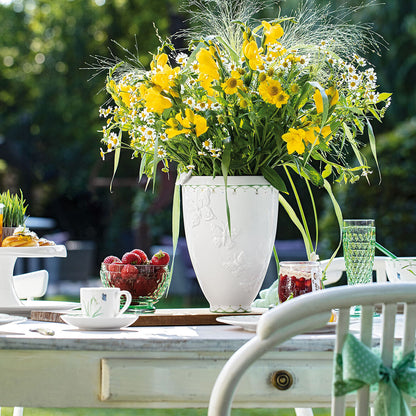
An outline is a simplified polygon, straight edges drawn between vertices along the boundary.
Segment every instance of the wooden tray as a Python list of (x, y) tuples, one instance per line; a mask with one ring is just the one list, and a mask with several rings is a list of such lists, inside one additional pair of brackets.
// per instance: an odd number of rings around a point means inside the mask
[[(216, 317), (242, 315), (239, 313), (211, 313), (208, 308), (190, 308), (188, 309), (157, 309), (154, 313), (148, 314), (144, 313), (139, 315), (137, 321), (130, 326), (184, 326), (207, 325), (222, 325), (216, 319)], [(72, 312), (52, 311), (43, 311), (40, 310), (31, 312), (31, 320), (42, 321), (64, 323), (60, 317), (61, 315)], [(265, 312), (268, 309), (262, 308), (253, 308), (252, 312), (243, 314), (246, 315), (259, 315)]]

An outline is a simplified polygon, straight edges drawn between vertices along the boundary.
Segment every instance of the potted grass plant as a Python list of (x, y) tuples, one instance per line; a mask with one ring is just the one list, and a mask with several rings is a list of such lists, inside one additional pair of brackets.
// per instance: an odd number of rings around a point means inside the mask
[(13, 194), (8, 190), (0, 194), (0, 204), (4, 204), (3, 211), (3, 230), (2, 237), (3, 239), (10, 235), (12, 235), (15, 229), (20, 226), (23, 226), (25, 222), (26, 216), (27, 205), (22, 192), (20, 189), (20, 194)]

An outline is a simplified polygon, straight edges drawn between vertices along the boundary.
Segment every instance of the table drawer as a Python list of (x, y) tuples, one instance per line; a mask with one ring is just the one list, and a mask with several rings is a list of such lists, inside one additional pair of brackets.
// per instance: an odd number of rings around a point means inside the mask
[[(101, 394), (100, 399), (105, 402), (127, 402), (142, 403), (144, 407), (149, 404), (163, 406), (164, 403), (178, 406), (183, 402), (198, 404), (206, 406), (214, 383), (226, 360), (221, 359), (217, 360), (191, 359), (160, 359), (155, 366), (155, 360), (120, 358), (103, 358), (101, 362)], [(257, 361), (246, 373), (239, 384), (234, 401), (234, 406), (246, 407), (259, 406), (290, 406), (295, 403), (311, 405), (313, 401), (315, 404), (329, 403), (331, 390), (332, 361), (324, 359), (307, 359), (308, 364), (300, 365), (298, 361), (287, 359), (272, 360), (268, 359), (262, 359)], [(281, 391), (273, 385), (272, 379), (274, 374), (280, 370), (284, 371), (277, 384)], [(286, 387), (283, 382), (288, 379), (292, 381)]]

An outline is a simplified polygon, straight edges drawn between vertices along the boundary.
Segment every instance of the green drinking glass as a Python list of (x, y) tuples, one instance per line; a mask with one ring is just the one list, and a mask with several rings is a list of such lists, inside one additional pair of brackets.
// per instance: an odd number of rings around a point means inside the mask
[(360, 219), (356, 220), (344, 220), (343, 225), (343, 243), (344, 257), (346, 268), (346, 272), (349, 285), (371, 283), (372, 279), (375, 250), (376, 232), (374, 220), (370, 219)]

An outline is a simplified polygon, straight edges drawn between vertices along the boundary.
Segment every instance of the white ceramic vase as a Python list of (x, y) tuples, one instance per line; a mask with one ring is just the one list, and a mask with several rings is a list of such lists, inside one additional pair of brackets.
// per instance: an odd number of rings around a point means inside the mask
[(228, 176), (227, 193), (231, 222), (231, 236), (229, 230), (227, 218), (224, 178), (220, 176), (215, 178), (200, 176), (195, 176), (182, 180), (182, 194), (185, 234), (191, 260), (200, 286), (212, 312), (249, 312), (253, 301), (261, 288), (271, 258), (276, 235), (278, 212), (278, 191), (261, 176)]

